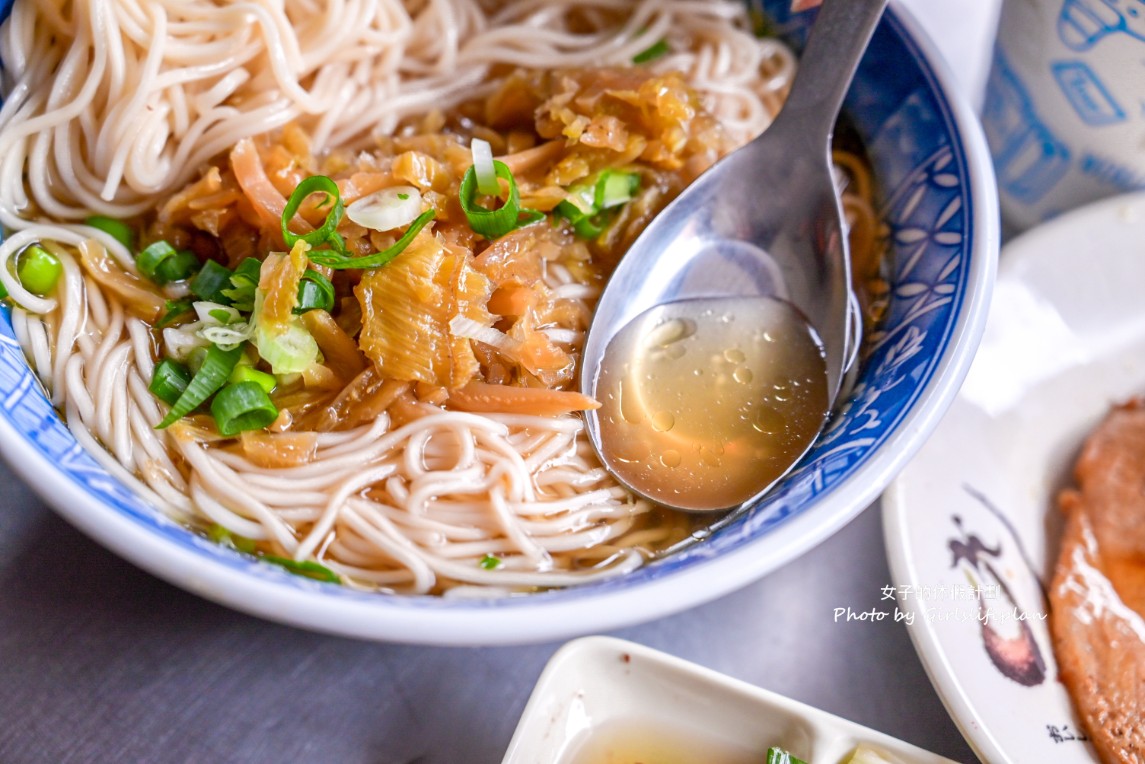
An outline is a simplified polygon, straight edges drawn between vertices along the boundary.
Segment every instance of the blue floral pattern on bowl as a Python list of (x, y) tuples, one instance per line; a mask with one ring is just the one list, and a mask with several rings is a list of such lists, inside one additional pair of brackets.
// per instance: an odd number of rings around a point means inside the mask
[[(873, 339), (873, 349), (848, 405), (793, 473), (775, 492), (738, 514), (703, 541), (622, 577), (573, 588), (521, 597), (486, 600), (459, 600), (366, 594), (293, 576), (214, 544), (182, 528), (124, 488), (80, 447), (42, 392), (14, 338), (7, 310), (0, 317), (0, 415), (66, 480), (72, 481), (101, 503), (169, 542), (201, 556), (206, 564), (226, 566), (247, 575), (273, 581), (275, 586), (322, 592), (324, 596), (369, 601), (379, 608), (481, 609), (518, 607), (539, 601), (557, 602), (635, 587), (684, 571), (752, 543), (792, 518), (813, 511), (903, 427), (952, 342), (976, 258), (991, 257), (993, 253), (972, 251), (972, 212), (982, 204), (971, 196), (970, 173), (957, 120), (930, 67), (893, 7), (877, 31), (848, 99), (846, 113), (872, 157), (880, 190), (880, 212), (891, 232), (894, 254), (892, 297), (888, 317)], [(788, 13), (786, 0), (764, 0), (760, 4), (781, 35), (800, 46), (813, 15)], [(0, 0), (0, 19), (12, 3)]]

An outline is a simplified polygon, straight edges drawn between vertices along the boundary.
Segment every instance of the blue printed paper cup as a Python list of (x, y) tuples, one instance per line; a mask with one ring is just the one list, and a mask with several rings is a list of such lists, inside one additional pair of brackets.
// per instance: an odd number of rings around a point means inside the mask
[(1005, 0), (988, 88), (982, 118), (997, 172), (1003, 216), (1008, 225), (1020, 230), (1093, 200), (1145, 186), (1145, 0)]

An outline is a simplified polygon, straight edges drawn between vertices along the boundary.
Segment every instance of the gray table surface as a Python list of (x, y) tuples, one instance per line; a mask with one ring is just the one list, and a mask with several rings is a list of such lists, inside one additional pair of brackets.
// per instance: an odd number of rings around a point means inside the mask
[[(0, 764), (91, 762), (196, 762), (483, 763), (500, 761), (535, 680), (559, 643), (507, 648), (440, 648), (368, 643), (300, 631), (233, 612), (166, 584), (104, 550), (52, 513), (29, 488), (0, 464), (0, 688)], [(881, 608), (882, 587), (893, 584), (885, 560), (880, 516), (877, 504), (812, 552), (738, 592), (688, 612), (613, 633), (795, 698), (962, 762), (976, 761), (931, 687), (902, 623), (834, 623), (834, 607)]]

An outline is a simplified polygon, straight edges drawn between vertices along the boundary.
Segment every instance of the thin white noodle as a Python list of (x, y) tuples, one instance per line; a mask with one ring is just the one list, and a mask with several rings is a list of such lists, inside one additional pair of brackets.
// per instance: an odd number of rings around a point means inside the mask
[[(751, 34), (742, 4), (732, 1), (644, 0), (634, 4), (585, 0), (503, 3), (489, 16), (472, 0), (442, 0), (408, 4), (393, 0), (310, 6), (296, 1), (279, 6), (250, 2), (217, 5), (159, 0), (155, 2), (65, 3), (18, 3), (4, 26), (2, 53), (7, 101), (0, 115), (0, 157), (28, 165), (32, 202), (55, 219), (76, 221), (93, 212), (124, 217), (146, 210), (154, 197), (187, 183), (204, 162), (233, 143), (295, 121), (315, 135), (315, 149), (361, 141), (382, 125), (386, 130), (431, 108), (447, 109), (473, 94), (492, 66), (510, 64), (539, 68), (625, 63), (663, 37), (670, 40), (673, 54), (651, 64), (654, 70), (684, 70), (715, 112), (745, 137), (763, 130), (772, 118), (765, 96), (786, 90), (795, 62), (789, 51), (775, 41), (759, 41)], [(14, 231), (26, 226), (24, 189), (17, 174), (7, 173), (0, 189), (0, 222)], [(589, 33), (575, 26), (595, 10), (628, 14), (621, 26)], [(53, 45), (36, 45), (36, 33), (57, 35)]]

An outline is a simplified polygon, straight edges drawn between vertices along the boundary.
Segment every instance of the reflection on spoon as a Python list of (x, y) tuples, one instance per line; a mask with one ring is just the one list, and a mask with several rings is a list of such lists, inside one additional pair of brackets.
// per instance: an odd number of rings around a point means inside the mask
[(601, 440), (613, 445), (604, 455), (606, 466), (631, 488), (667, 506), (696, 511), (726, 510), (759, 495), (785, 474), (810, 446), (824, 424), (829, 405), (826, 363), (821, 342), (801, 314), (789, 303), (764, 296), (679, 300), (647, 310), (620, 330), (606, 349), (595, 391), (603, 406), (596, 412)]

